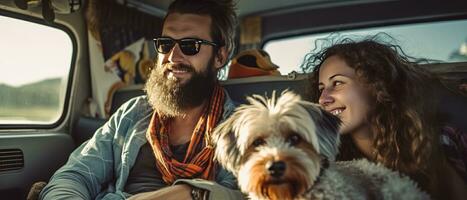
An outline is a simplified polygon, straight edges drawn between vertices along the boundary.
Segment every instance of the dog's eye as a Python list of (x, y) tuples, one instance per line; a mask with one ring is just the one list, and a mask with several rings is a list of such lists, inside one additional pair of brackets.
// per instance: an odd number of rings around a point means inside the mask
[(263, 138), (259, 138), (255, 140), (254, 140), (252, 144), (254, 147), (257, 147), (262, 145), (266, 143), (265, 142)]
[(287, 141), (288, 143), (292, 145), (296, 145), (300, 142), (301, 138), (298, 134), (292, 134), (288, 136)]

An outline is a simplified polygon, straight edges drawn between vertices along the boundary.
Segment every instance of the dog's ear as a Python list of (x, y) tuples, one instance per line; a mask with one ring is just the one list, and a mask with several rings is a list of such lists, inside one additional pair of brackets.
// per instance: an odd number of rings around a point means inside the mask
[(232, 172), (237, 177), (239, 162), (240, 164), (240, 158), (238, 146), (236, 144), (236, 139), (235, 134), (233, 129), (233, 125), (235, 122), (235, 115), (236, 114), (232, 115), (226, 120), (217, 126), (214, 130), (212, 137), (212, 145), (213, 143), (215, 148), (214, 159), (226, 169)]
[(317, 104), (311, 104), (307, 106), (307, 109), (315, 123), (317, 128), (316, 133), (318, 137), (318, 141), (320, 150), (320, 154), (328, 159), (328, 160), (333, 161), (335, 160), (335, 156), (337, 155), (340, 142), (339, 137), (339, 133), (338, 131), (341, 123), (340, 119), (330, 113), (326, 111), (320, 106)]

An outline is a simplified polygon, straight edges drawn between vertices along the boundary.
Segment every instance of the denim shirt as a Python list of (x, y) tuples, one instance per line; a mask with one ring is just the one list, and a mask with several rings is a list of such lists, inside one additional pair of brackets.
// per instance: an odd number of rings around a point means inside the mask
[[(70, 198), (93, 199), (124, 199), (131, 196), (123, 191), (130, 171), (134, 164), (140, 149), (147, 141), (146, 137), (146, 133), (153, 111), (147, 100), (147, 96), (140, 96), (130, 100), (120, 107), (112, 117), (100, 128), (95, 133), (91, 139), (84, 143), (72, 152), (67, 163), (58, 170), (52, 177), (47, 185), (41, 192), (39, 199), (66, 199)], [(220, 185), (215, 190), (228, 190), (237, 188), (235, 176), (223, 169), (218, 170), (215, 181)], [(233, 111), (235, 106), (226, 93), (222, 120), (225, 120)], [(191, 185), (196, 185), (192, 180), (189, 180), (185, 182)], [(196, 186), (202, 188), (207, 188), (202, 186)]]

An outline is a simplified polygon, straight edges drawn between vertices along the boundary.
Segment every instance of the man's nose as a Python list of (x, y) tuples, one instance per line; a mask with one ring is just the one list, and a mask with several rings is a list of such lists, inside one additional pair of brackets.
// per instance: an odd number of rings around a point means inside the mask
[(330, 93), (327, 89), (323, 89), (323, 90), (319, 98), (318, 103), (321, 105), (326, 106), (334, 102), (334, 99)]
[(175, 63), (182, 62), (184, 57), (184, 55), (180, 48), (180, 47), (177, 42), (169, 53), (168, 58), (168, 59), (171, 63)]

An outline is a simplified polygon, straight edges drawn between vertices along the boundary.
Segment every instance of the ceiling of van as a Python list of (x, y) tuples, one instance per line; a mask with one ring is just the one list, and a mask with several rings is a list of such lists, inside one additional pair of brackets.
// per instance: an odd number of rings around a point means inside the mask
[[(375, 2), (370, 0), (233, 0), (237, 1), (238, 15), (241, 17), (253, 14), (257, 14), (277, 11), (280, 9), (281, 11), (286, 10), (294, 9), (298, 9), (306, 7), (318, 7), (329, 6), (337, 4), (348, 4), (368, 2)], [(173, 0), (126, 0), (127, 3), (139, 9), (154, 15), (159, 16), (163, 16), (169, 5)]]
[[(255, 14), (264, 15), (288, 12), (293, 12), (308, 9), (323, 8), (359, 4), (363, 4), (387, 1), (401, 1), (399, 0), (232, 0), (237, 2), (237, 13), (239, 17), (243, 17)], [(129, 7), (133, 7), (146, 13), (161, 17), (165, 16), (168, 7), (173, 0), (114, 0), (120, 3), (128, 5)], [(59, 11), (64, 10), (69, 11), (69, 0), (53, 0), (52, 3), (55, 8)], [(17, 8), (13, 2), (16, 2), (13, 0), (0, 0), (0, 5), (5, 5), (13, 8)], [(39, 1), (29, 1), (29, 7), (37, 7), (33, 5), (40, 5)], [(67, 12), (58, 12), (62, 14)]]

